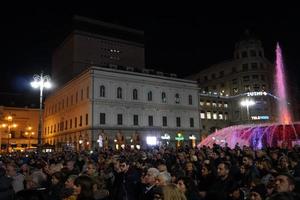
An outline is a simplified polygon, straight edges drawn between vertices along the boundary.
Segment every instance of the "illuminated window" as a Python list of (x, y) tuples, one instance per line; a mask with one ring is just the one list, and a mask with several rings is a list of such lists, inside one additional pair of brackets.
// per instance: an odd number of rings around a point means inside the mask
[(209, 111), (205, 114), (207, 115), (207, 119), (211, 119), (211, 112)]
[(226, 102), (224, 102), (224, 107), (227, 108), (228, 108), (228, 103)]
[(200, 113), (200, 117), (201, 119), (205, 119), (205, 111), (201, 111)]
[(214, 120), (219, 119), (217, 117), (217, 113), (215, 112), (213, 112), (213, 118)]
[(222, 107), (222, 102), (218, 102), (218, 106), (219, 108)]
[(218, 118), (221, 120), (223, 120), (223, 113), (221, 112), (219, 112)]
[(213, 107), (217, 107), (217, 103), (213, 101), (212, 104)]
[(228, 113), (226, 111), (224, 115), (224, 120), (228, 120)]
[(204, 101), (200, 101), (200, 106), (204, 106)]
[(206, 106), (211, 106), (211, 104), (208, 100), (206, 103)]

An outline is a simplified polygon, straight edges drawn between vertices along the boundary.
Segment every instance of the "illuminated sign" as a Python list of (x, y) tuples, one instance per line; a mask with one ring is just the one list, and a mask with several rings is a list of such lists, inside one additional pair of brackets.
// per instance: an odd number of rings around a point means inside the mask
[(164, 140), (170, 140), (170, 135), (165, 133), (165, 134), (161, 136), (161, 139)]
[(196, 137), (193, 135), (192, 135), (188, 137), (190, 138), (188, 139), (192, 140), (196, 140)]
[(251, 116), (251, 119), (254, 120), (269, 120), (269, 116)]
[(247, 96), (266, 96), (267, 94), (267, 92), (247, 92)]
[(180, 132), (179, 134), (178, 132), (177, 137), (175, 137), (175, 140), (180, 141), (184, 140), (184, 138)]

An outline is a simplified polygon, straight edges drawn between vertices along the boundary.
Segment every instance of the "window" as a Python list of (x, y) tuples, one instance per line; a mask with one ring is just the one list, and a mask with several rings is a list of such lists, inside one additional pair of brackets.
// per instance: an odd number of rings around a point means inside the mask
[(207, 81), (208, 79), (208, 77), (206, 76), (204, 76), (204, 81)]
[(226, 102), (224, 102), (224, 108), (228, 108), (228, 103)]
[(200, 106), (204, 106), (204, 101), (201, 100), (200, 102)]
[(138, 93), (137, 89), (134, 89), (133, 92), (133, 100), (137, 100), (138, 98)]
[(123, 120), (121, 119), (123, 119), (122, 114), (118, 114), (117, 117), (117, 125), (122, 125), (123, 124)]
[(246, 92), (250, 92), (250, 86), (249, 85), (245, 85), (244, 88), (245, 93)]
[(238, 88), (233, 88), (233, 93), (236, 94), (238, 93)]
[(206, 115), (207, 113), (207, 119), (211, 119), (211, 112), (209, 111), (207, 111)]
[(222, 102), (220, 102), (222, 101), (218, 102), (218, 107), (221, 108), (222, 106)]
[(212, 79), (215, 79), (216, 77), (217, 76), (213, 73), (211, 76)]
[(257, 84), (254, 84), (253, 89), (254, 91), (258, 92), (260, 88), (261, 87)]
[(213, 107), (217, 107), (217, 103), (214, 101), (213, 100), (212, 105)]
[(165, 103), (166, 103), (166, 93), (164, 92), (162, 92), (162, 102)]
[(223, 120), (223, 113), (221, 112), (219, 112), (219, 114), (218, 118), (221, 120)]
[(236, 73), (237, 71), (236, 67), (232, 67), (232, 73)]
[(194, 127), (194, 118), (190, 118), (190, 127)]
[(100, 113), (100, 124), (105, 124), (106, 122), (106, 118), (105, 113)]
[(211, 105), (210, 101), (207, 101), (206, 104), (206, 106), (211, 106)]
[(252, 57), (256, 57), (256, 55), (257, 55), (255, 50), (250, 50), (250, 56)]
[(105, 97), (105, 86), (101, 85), (100, 88), (100, 97)]
[(89, 87), (87, 87), (86, 90), (87, 93), (86, 94), (87, 99), (89, 99)]
[(54, 133), (56, 133), (56, 124), (54, 124)]
[(83, 89), (81, 89), (81, 100), (83, 100)]
[(153, 116), (148, 116), (148, 122), (149, 126), (153, 126)]
[(248, 71), (248, 63), (246, 63), (242, 65), (242, 70), (244, 71)]
[(66, 119), (65, 124), (65, 130), (69, 129), (68, 128), (68, 121)]
[(167, 117), (165, 116), (163, 116), (162, 120), (163, 118), (163, 126), (167, 126)]
[(200, 117), (201, 119), (205, 119), (205, 111), (201, 111), (200, 113)]
[(88, 115), (87, 113), (85, 119), (86, 117), (86, 125), (88, 125)]
[(180, 117), (176, 117), (176, 126), (179, 127), (181, 126), (181, 121)]
[(249, 76), (243, 76), (243, 81), (249, 81), (250, 80)]
[(224, 115), (224, 120), (228, 120), (228, 113), (226, 111)]
[(217, 116), (217, 112), (213, 112), (213, 118), (214, 120), (218, 119)]
[(220, 78), (224, 76), (224, 71), (220, 71), (219, 74), (219, 76)]
[(257, 75), (252, 75), (252, 79), (254, 80), (258, 80), (259, 76)]
[(257, 70), (258, 68), (258, 64), (256, 63), (251, 63), (251, 66), (252, 70)]
[(262, 57), (262, 53), (263, 52), (259, 51), (259, 56)]
[(138, 115), (133, 115), (133, 125), (137, 126), (138, 124)]
[(262, 63), (260, 63), (260, 68), (263, 69), (264, 69), (264, 64)]
[(76, 105), (78, 102), (78, 92), (76, 92), (75, 101)]
[(79, 126), (82, 126), (82, 116), (80, 116), (80, 119)]
[(71, 105), (73, 105), (73, 95), (71, 95)]
[(72, 119), (70, 119), (70, 129), (72, 129)]
[(247, 51), (243, 51), (241, 55), (243, 59), (244, 58), (248, 57)]
[(176, 93), (175, 96), (175, 103), (178, 104), (180, 103), (180, 97), (178, 93)]
[(238, 80), (236, 79), (232, 79), (232, 84), (237, 84), (238, 82)]
[(148, 94), (148, 101), (152, 101), (152, 91), (149, 91)]
[(261, 75), (261, 80), (264, 81), (265, 81), (265, 76), (263, 75)]
[(77, 127), (77, 117), (75, 117), (75, 120), (74, 125), (76, 129)]
[(117, 89), (117, 97), (118, 99), (122, 99), (122, 89), (123, 88), (119, 87)]
[(192, 95), (189, 95), (188, 97), (189, 105), (192, 105)]

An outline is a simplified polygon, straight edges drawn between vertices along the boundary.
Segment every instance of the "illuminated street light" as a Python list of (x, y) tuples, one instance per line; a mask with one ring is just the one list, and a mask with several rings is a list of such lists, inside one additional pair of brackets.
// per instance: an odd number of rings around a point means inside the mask
[(46, 75), (42, 75), (44, 74), (42, 73), (39, 75), (35, 74), (33, 77), (34, 81), (31, 82), (31, 86), (34, 88), (39, 88), (40, 90), (40, 100), (39, 113), (39, 117), (38, 134), (38, 152), (42, 151), (41, 150), (42, 140), (42, 108), (43, 94), (43, 90), (44, 88), (49, 89), (52, 87), (51, 80), (50, 76)]
[(255, 105), (255, 101), (254, 101), (251, 99), (244, 99), (244, 100), (240, 102), (240, 103), (242, 107), (246, 107), (247, 111), (247, 121), (249, 121), (249, 107)]
[(28, 137), (29, 141), (28, 148), (32, 147), (31, 146), (31, 137), (33, 137), (35, 133), (32, 131), (31, 133), (32, 127), (31, 126), (27, 127), (28, 132), (27, 130), (25, 133), (26, 137)]

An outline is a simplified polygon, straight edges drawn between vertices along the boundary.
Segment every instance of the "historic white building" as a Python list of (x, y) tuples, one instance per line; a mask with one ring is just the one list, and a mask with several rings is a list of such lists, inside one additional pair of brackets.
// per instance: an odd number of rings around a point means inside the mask
[(150, 71), (146, 69), (142, 69), (138, 71), (131, 68), (124, 69), (99, 67), (92, 66), (60, 88), (47, 98), (45, 103), (43, 143), (53, 144), (58, 149), (69, 146), (78, 149), (93, 149), (99, 147), (109, 147), (118, 148), (121, 146), (128, 145), (132, 147), (146, 147), (150, 145), (166, 143), (181, 145), (185, 144), (194, 145), (199, 139), (199, 116), (198, 105), (199, 103), (197, 85), (196, 81), (180, 79), (173, 75)]

